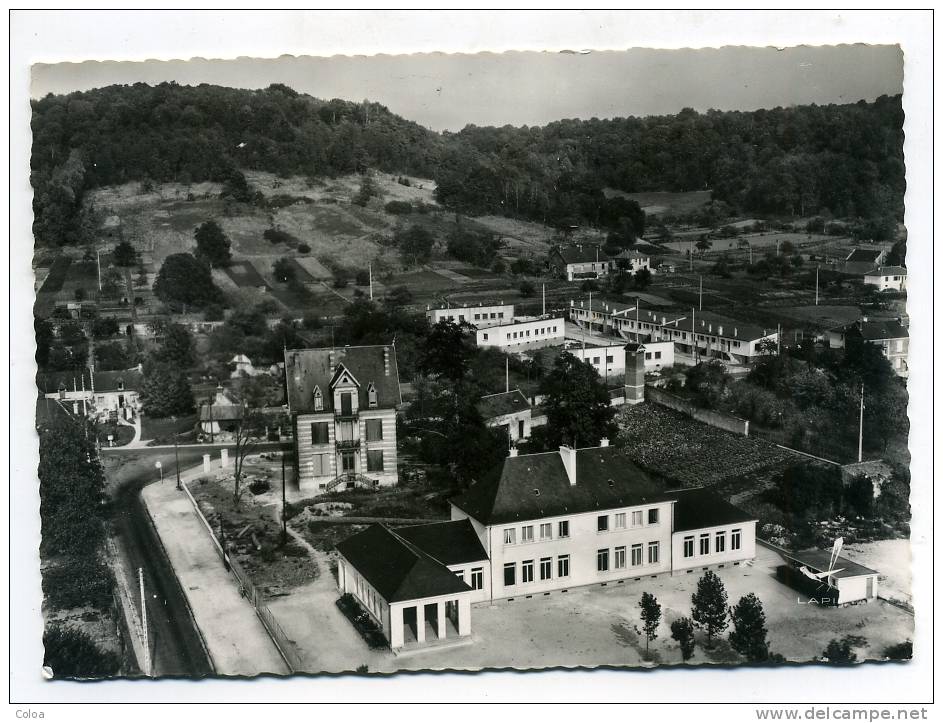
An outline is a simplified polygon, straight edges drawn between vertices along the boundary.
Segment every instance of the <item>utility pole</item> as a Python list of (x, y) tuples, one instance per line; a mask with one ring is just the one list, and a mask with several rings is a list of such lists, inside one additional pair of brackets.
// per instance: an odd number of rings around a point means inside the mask
[(146, 676), (151, 677), (151, 665), (147, 618), (143, 571), (143, 568), (139, 567), (138, 571), (140, 595), (141, 619), (143, 636), (144, 658), (144, 672)]
[(368, 262), (369, 287), (369, 297), (371, 301), (374, 299), (373, 291), (372, 270), (372, 262)]
[(816, 270), (815, 293), (815, 305), (817, 306), (819, 303), (819, 270), (820, 266), (817, 264)]
[(699, 310), (703, 310), (703, 303), (702, 305), (703, 297), (703, 277), (699, 275)]
[(510, 391), (509, 386), (509, 357), (506, 357), (506, 387), (505, 392), (507, 393)]
[(863, 461), (863, 423), (864, 401), (864, 385), (862, 382), (859, 415), (859, 429), (858, 452), (858, 461), (859, 463)]
[(545, 282), (542, 286), (542, 315), (546, 316), (546, 287)]
[(100, 263), (100, 250), (96, 249), (97, 270), (99, 291), (101, 294), (102, 288), (101, 266)]
[(695, 365), (697, 364), (698, 351), (697, 346), (696, 340), (695, 323), (695, 311), (692, 306), (692, 354)]
[(691, 247), (689, 257), (689, 270), (693, 272), (693, 265), (694, 247), (694, 243), (695, 242), (691, 241)]
[(780, 355), (781, 343), (781, 324), (777, 324), (777, 355)]
[(282, 544), (285, 545), (287, 541), (287, 530), (286, 507), (286, 484), (285, 463), (284, 450), (282, 450), (281, 467), (282, 489)]
[(176, 416), (172, 416), (172, 421), (174, 425), (173, 439), (174, 441), (175, 466), (176, 478), (176, 486), (177, 490), (182, 490), (182, 485), (180, 475), (179, 463), (178, 444), (176, 425)]

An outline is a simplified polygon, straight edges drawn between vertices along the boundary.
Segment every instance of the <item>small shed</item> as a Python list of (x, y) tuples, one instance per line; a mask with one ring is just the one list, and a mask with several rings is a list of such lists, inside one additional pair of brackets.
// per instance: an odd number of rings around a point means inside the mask
[[(870, 601), (878, 596), (878, 572), (839, 555), (832, 565), (830, 574), (821, 579), (838, 591), (837, 605)], [(785, 555), (786, 560), (799, 569), (803, 567), (813, 573), (822, 574), (829, 570), (830, 552), (819, 550), (807, 550)]]

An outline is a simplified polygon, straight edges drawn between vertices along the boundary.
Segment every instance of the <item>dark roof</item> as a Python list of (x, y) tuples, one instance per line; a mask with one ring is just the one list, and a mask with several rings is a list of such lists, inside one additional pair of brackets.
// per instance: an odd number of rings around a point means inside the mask
[[(718, 328), (723, 327), (723, 337), (745, 341), (752, 341), (776, 333), (776, 327), (764, 329), (754, 324), (741, 321), (709, 311), (694, 311), (695, 334), (719, 336)], [(691, 332), (691, 308), (672, 308), (646, 309), (639, 309), (638, 318), (641, 323), (657, 324), (667, 329), (677, 329), (684, 332)], [(635, 305), (622, 302), (614, 303), (605, 302), (597, 306), (594, 301), (593, 312), (611, 315), (629, 309), (634, 309)], [(634, 310), (621, 314), (615, 318), (635, 320)], [(585, 311), (584, 307), (573, 307)], [(709, 324), (713, 331), (708, 331)]]
[(672, 500), (675, 495), (667, 493), (618, 448), (611, 446), (577, 449), (576, 484), (571, 486), (559, 451), (518, 456), (506, 458), (500, 471), (472, 484), (462, 496), (451, 501), (455, 506), (485, 525), (601, 510)]
[(506, 415), (530, 410), (530, 403), (518, 388), (509, 392), (488, 395), (481, 398), (477, 405), (478, 410), (483, 419), (487, 420)]
[[(784, 557), (818, 572), (824, 572), (829, 569), (829, 563), (831, 556), (830, 551), (816, 550), (807, 550), (793, 553), (785, 553)], [(838, 570), (831, 576), (837, 579), (879, 574), (877, 571), (854, 562), (844, 557), (839, 556), (833, 565), (833, 569)]]
[(883, 266), (871, 269), (866, 275), (868, 276), (891, 276), (895, 275), (902, 276), (907, 276), (907, 269), (900, 266)]
[(866, 274), (875, 267), (875, 260), (868, 260), (864, 261), (847, 261), (833, 269), (842, 274), (854, 276), (860, 276)]
[[(285, 352), (285, 367), (288, 402), (292, 412), (314, 412), (313, 397), (315, 386), (319, 386), (323, 400), (323, 411), (331, 411), (333, 407), (333, 397), (329, 386), (341, 363), (359, 383), (362, 396), (359, 407), (367, 407), (366, 392), (372, 382), (377, 390), (378, 408), (390, 408), (402, 403), (399, 386), (395, 349), (393, 345), (366, 346), (291, 350)], [(384, 362), (385, 351), (388, 356), (388, 370)]]
[(859, 330), (863, 339), (867, 341), (872, 341), (890, 339), (909, 338), (909, 333), (906, 327), (904, 327), (898, 319), (871, 319), (855, 322), (842, 328), (842, 331), (846, 333)]
[(741, 522), (755, 521), (757, 518), (741, 510), (710, 490), (701, 488), (679, 490), (675, 494), (677, 500), (674, 509), (674, 525), (673, 532), (677, 532), (721, 526)]
[(412, 600), (435, 596), (470, 591), (469, 587), (444, 565), (382, 524), (374, 524), (337, 544), (337, 549), (377, 591), (389, 603)]
[(882, 249), (855, 248), (846, 259), (847, 262), (869, 262), (873, 265), (882, 254), (883, 253)]
[(554, 251), (561, 257), (565, 264), (599, 262), (607, 262), (609, 258), (600, 246), (593, 245), (576, 245), (570, 246), (555, 247)]
[(455, 521), (437, 522), (396, 528), (395, 533), (445, 566), (488, 560), (487, 555), (469, 519)]
[(94, 388), (96, 392), (121, 391), (119, 387), (119, 382), (123, 382), (123, 390), (137, 390), (141, 389), (143, 381), (143, 374), (136, 367), (129, 370), (119, 371), (109, 371), (95, 372), (94, 377)]
[(84, 382), (84, 388), (89, 391), (91, 390), (91, 374), (88, 368), (77, 370), (60, 372), (42, 373), (37, 373), (37, 387), (44, 393), (55, 393), (59, 391), (60, 386), (64, 386), (67, 391), (82, 390)]
[(228, 421), (241, 419), (243, 415), (243, 407), (238, 405), (210, 405), (204, 404), (200, 406), (200, 421)]

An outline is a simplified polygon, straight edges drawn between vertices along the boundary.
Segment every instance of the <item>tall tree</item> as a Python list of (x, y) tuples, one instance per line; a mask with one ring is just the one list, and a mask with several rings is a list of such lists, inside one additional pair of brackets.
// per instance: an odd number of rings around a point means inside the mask
[(210, 220), (200, 225), (195, 231), (196, 247), (196, 257), (216, 267), (227, 266), (231, 261), (231, 241), (216, 221)]
[(698, 582), (696, 591), (692, 596), (692, 619), (695, 624), (705, 630), (708, 640), (708, 646), (712, 645), (714, 636), (726, 629), (728, 625), (727, 594), (724, 585), (718, 576), (712, 571), (707, 571)]
[(186, 373), (178, 367), (165, 363), (153, 361), (145, 365), (140, 399), (144, 413), (152, 417), (162, 418), (177, 414), (182, 415), (192, 413), (194, 408), (194, 397)]
[(730, 618), (734, 628), (729, 635), (729, 640), (733, 648), (750, 662), (762, 662), (769, 658), (765, 613), (761, 602), (753, 592), (741, 597), (736, 606), (730, 609)]
[(164, 303), (202, 308), (211, 303), (219, 303), (222, 299), (222, 293), (213, 281), (211, 273), (208, 267), (188, 252), (168, 255), (162, 264), (154, 284), (155, 295)]
[(657, 637), (657, 631), (661, 621), (662, 612), (661, 606), (653, 595), (647, 592), (643, 592), (639, 605), (641, 611), (640, 615), (642, 622), (642, 627), (646, 641), (646, 655), (649, 650), (649, 643)]
[(577, 447), (596, 446), (602, 436), (614, 439), (618, 430), (613, 421), (615, 410), (610, 404), (608, 391), (594, 368), (568, 352), (557, 356), (550, 371), (541, 380), (539, 390), (545, 397), (544, 405), (547, 412), (546, 439), (551, 449), (564, 444)]
[(422, 373), (448, 379), (457, 382), (465, 377), (470, 361), (476, 352), (473, 335), (473, 327), (467, 322), (456, 323), (447, 319), (442, 319), (433, 326), (426, 337), (424, 348), (419, 363), (419, 369)]
[(114, 264), (119, 267), (126, 268), (134, 266), (137, 262), (137, 253), (133, 245), (125, 239), (114, 247), (112, 257)]
[(178, 323), (170, 323), (163, 327), (159, 340), (159, 347), (153, 356), (155, 360), (165, 363), (180, 369), (190, 368), (194, 363), (194, 346), (193, 336), (187, 327)]

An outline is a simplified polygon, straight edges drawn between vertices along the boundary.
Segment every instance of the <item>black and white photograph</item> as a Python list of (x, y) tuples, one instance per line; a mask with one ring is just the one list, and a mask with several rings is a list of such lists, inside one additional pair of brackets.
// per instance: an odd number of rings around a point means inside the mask
[[(802, 668), (899, 671), (933, 650), (915, 643), (915, 615), (933, 601), (914, 595), (914, 578), (932, 573), (911, 563), (917, 495), (929, 500), (933, 472), (912, 473), (915, 382), (926, 395), (932, 375), (929, 299), (911, 294), (932, 284), (932, 227), (910, 228), (912, 182), (905, 153), (908, 56), (899, 43), (855, 42), (648, 47), (638, 40), (621, 48), (264, 56), (133, 60), (30, 58), (28, 101), (28, 167), (11, 167), (11, 178), (28, 179), (29, 223), (18, 242), (33, 285), (15, 290), (11, 317), (31, 320), (34, 339), (19, 338), (29, 370), (10, 420), (32, 455), (15, 482), (36, 497), (37, 537), (12, 546), (39, 567), (43, 687), (93, 680), (193, 679), (349, 676), (364, 690), (409, 671), (615, 670), (629, 686), (654, 669), (682, 688), (702, 671), (758, 671), (771, 680)], [(910, 341), (922, 335), (923, 363), (915, 362)], [(919, 540), (928, 544), (930, 508)]]

